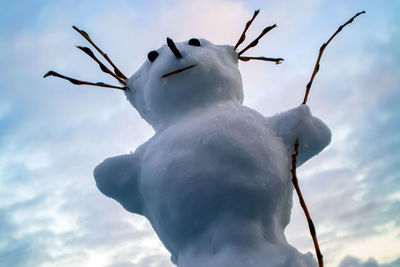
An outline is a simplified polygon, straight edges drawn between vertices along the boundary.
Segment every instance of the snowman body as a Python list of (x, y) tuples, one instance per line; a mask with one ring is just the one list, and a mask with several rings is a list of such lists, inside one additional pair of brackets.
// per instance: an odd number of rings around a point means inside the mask
[[(152, 62), (146, 62), (128, 81), (127, 97), (143, 118), (155, 128), (155, 135), (133, 153), (107, 159), (95, 169), (94, 174), (98, 188), (106, 195), (116, 200), (129, 211), (143, 215), (149, 220), (160, 239), (171, 254), (171, 260), (180, 267), (269, 266), (279, 267), (294, 266), (317, 266), (310, 254), (302, 254), (288, 244), (284, 235), (284, 230), (290, 220), (293, 191), (290, 172), (291, 165), (290, 158), (295, 140), (300, 139), (299, 164), (318, 153), (330, 142), (330, 131), (324, 123), (311, 115), (309, 108), (305, 105), (268, 118), (243, 105), (243, 93), (240, 74), (237, 68), (237, 56), (232, 46), (218, 46), (200, 38), (200, 46), (193, 47), (186, 43), (178, 43), (177, 46), (183, 57), (178, 59), (166, 45), (159, 49), (157, 59)], [(176, 74), (164, 76), (177, 70)]]

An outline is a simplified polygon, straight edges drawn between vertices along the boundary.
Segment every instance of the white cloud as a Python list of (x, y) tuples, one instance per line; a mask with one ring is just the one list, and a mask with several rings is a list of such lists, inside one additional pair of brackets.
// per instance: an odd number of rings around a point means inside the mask
[(394, 267), (399, 266), (400, 262), (400, 258), (397, 259), (392, 262), (385, 264), (380, 264), (373, 258), (368, 258), (367, 260), (363, 261), (355, 257), (351, 256), (347, 256), (342, 259), (342, 260), (338, 266), (339, 267)]

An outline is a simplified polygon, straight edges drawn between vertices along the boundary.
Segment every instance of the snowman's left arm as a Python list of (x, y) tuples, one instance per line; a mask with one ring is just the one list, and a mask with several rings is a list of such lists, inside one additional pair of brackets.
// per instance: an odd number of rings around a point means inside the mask
[(116, 200), (127, 210), (134, 213), (142, 214), (143, 210), (142, 197), (139, 188), (140, 158), (137, 151), (136, 153), (130, 154), (122, 155), (105, 159), (105, 160), (96, 167), (94, 171), (94, 175), (98, 189), (105, 195)]
[(289, 149), (292, 149), (297, 139), (299, 140), (299, 154), (297, 160), (299, 166), (306, 161), (323, 150), (331, 141), (331, 133), (327, 125), (319, 119), (311, 115), (309, 106), (303, 104), (296, 108), (278, 114), (268, 119), (278, 136), (280, 136)]

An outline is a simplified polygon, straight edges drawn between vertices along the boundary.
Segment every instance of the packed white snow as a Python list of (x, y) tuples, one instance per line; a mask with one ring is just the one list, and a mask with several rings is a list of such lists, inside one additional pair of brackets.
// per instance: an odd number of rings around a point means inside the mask
[(180, 267), (308, 267), (317, 265), (311, 253), (303, 254), (287, 243), (283, 232), (289, 222), (292, 205), (293, 187), (291, 183), (291, 156), (296, 137), (300, 142), (298, 166), (318, 153), (331, 142), (330, 129), (320, 120), (311, 115), (309, 107), (304, 105), (271, 117), (265, 117), (256, 111), (243, 105), (243, 91), (240, 73), (238, 69), (238, 57), (232, 46), (215, 45), (204, 39), (198, 39), (199, 47), (196, 42), (183, 42), (175, 44), (182, 57), (165, 45), (158, 49), (128, 81), (127, 97), (143, 118), (156, 129), (154, 136), (130, 154), (109, 158), (96, 167), (94, 174), (99, 191), (116, 200), (128, 211), (143, 215), (149, 220), (160, 239), (171, 254), (171, 260)]

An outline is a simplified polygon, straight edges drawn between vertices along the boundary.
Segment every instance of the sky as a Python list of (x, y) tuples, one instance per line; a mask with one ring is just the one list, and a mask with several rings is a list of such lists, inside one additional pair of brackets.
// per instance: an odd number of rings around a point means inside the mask
[[(327, 1), (317, 0), (249, 1), (230, 0), (112, 1), (97, 1), (1, 0), (0, 5), (0, 127), (0, 267), (25, 266), (171, 267), (169, 256), (145, 218), (125, 211), (117, 202), (102, 195), (96, 188), (92, 173), (95, 166), (107, 157), (129, 153), (152, 136), (153, 130), (129, 104), (119, 90), (75, 85), (56, 78), (41, 78), (50, 69), (70, 76), (91, 81), (115, 82), (98, 69), (97, 65), (73, 45), (89, 45), (70, 26), (75, 25), (87, 31), (123, 72), (132, 75), (147, 58), (147, 53), (163, 45), (167, 36), (179, 42), (198, 36), (217, 44), (235, 44), (245, 24), (255, 9), (261, 8), (261, 12), (247, 34), (249, 40), (256, 37), (264, 27), (276, 23), (278, 27), (269, 33), (251, 53), (255, 56), (284, 57), (285, 63), (278, 65), (267, 62), (242, 62), (239, 66), (242, 75), (246, 105), (267, 116), (295, 107), (300, 104), (320, 46), (338, 27), (359, 11), (366, 11), (336, 37), (325, 51), (308, 102), (314, 115), (326, 122), (334, 135), (328, 148), (298, 169), (300, 184), (316, 227), (321, 249), (328, 267), (400, 267), (400, 95), (400, 2), (396, 0), (348, 0)], [(295, 198), (290, 225), (285, 229), (288, 242), (304, 253), (308, 251), (314, 252), (304, 215)]]

